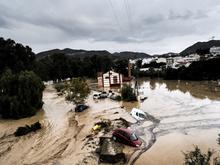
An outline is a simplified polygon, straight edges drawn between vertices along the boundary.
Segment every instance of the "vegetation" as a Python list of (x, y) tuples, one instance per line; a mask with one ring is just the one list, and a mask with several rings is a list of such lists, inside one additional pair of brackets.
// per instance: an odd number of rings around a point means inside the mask
[(192, 80), (215, 80), (220, 79), (220, 58), (215, 58), (217, 59), (209, 59), (211, 60), (193, 62), (188, 68), (182, 67), (178, 69), (173, 69), (169, 68), (166, 72), (164, 76), (165, 79), (173, 79)]
[(18, 127), (15, 133), (13, 134), (17, 137), (18, 136), (22, 136), (27, 134), (31, 132), (35, 132), (37, 130), (41, 129), (41, 123), (39, 123), (39, 121), (35, 123), (31, 125), (32, 126), (27, 125), (23, 127)]
[(132, 87), (128, 85), (124, 85), (122, 88), (121, 92), (122, 100), (127, 101), (137, 101), (137, 98), (135, 93)]
[(65, 91), (65, 90), (67, 86), (66, 84), (62, 82), (63, 83), (56, 83), (54, 86), (54, 88), (58, 91), (56, 92), (61, 92)]
[[(211, 165), (211, 160), (212, 157), (214, 153), (214, 150), (210, 150), (210, 149), (206, 152), (208, 153), (202, 153), (200, 149), (199, 150), (198, 146), (195, 146), (193, 151), (190, 151), (186, 153), (183, 153), (185, 157), (184, 162), (185, 165)], [(212, 164), (215, 165), (220, 165), (220, 157), (215, 157), (213, 158), (213, 162)], [(220, 146), (220, 135), (219, 133), (217, 141)]]
[[(168, 80), (174, 80), (178, 79), (183, 80), (198, 80), (196, 81), (205, 80), (215, 80), (220, 79), (220, 58), (213, 58), (213, 59), (198, 61), (194, 62), (188, 67), (187, 68), (185, 67), (184, 66), (177, 69), (169, 68), (164, 68), (164, 64), (162, 63), (158, 64), (158, 66), (156, 65), (152, 65), (151, 63), (143, 66), (143, 67), (147, 67), (151, 66), (149, 70), (147, 71), (139, 71), (138, 74), (139, 77), (149, 77), (153, 78), (157, 77), (161, 77)], [(160, 70), (156, 70), (153, 68), (159, 68), (158, 67), (163, 69)]]
[(44, 85), (39, 77), (31, 71), (23, 71), (17, 74), (13, 74), (10, 70), (5, 71), (5, 72), (0, 79), (0, 114), (1, 114), (3, 118), (12, 118), (17, 119), (34, 115), (42, 106), (43, 105), (42, 98), (42, 93), (44, 89)]
[(16, 43), (14, 41), (10, 39), (5, 40), (2, 38), (0, 38), (0, 76), (6, 69), (10, 69), (13, 73), (19, 73), (20, 71), (27, 70), (33, 70), (35, 61), (35, 55), (32, 51), (30, 47), (26, 46), (25, 48), (22, 44)]
[(119, 95), (118, 94), (115, 98), (116, 101), (121, 101), (122, 99), (123, 98)]
[(196, 53), (200, 52), (205, 53), (205, 51), (209, 50), (211, 47), (216, 46), (216, 47), (220, 46), (220, 41), (218, 40), (211, 40), (207, 42), (198, 42), (187, 48), (180, 53), (182, 56), (186, 56), (187, 55)]
[(159, 68), (163, 66), (166, 66), (166, 63), (160, 62), (162, 63), (158, 63), (155, 61), (150, 62), (149, 64), (145, 64), (141, 67), (146, 68)]
[(32, 51), (30, 47), (17, 43), (10, 39), (5, 40), (2, 38), (0, 38), (0, 115), (4, 118), (12, 118), (17, 119), (34, 115), (43, 105), (42, 98), (42, 93), (44, 86), (41, 80), (33, 71), (36, 67), (35, 55)]
[(202, 153), (200, 149), (199, 150), (198, 146), (195, 146), (194, 150), (186, 153), (183, 153), (185, 157), (185, 161), (184, 164), (187, 165), (210, 165), (210, 161), (212, 156), (214, 152), (215, 151), (208, 150), (207, 154)]
[(128, 60), (118, 59), (114, 59), (111, 57), (105, 55), (101, 56), (95, 55), (89, 57), (81, 58), (73, 57), (62, 54), (53, 54), (55, 55), (48, 56), (38, 60), (37, 63), (37, 68), (36, 66), (35, 71), (44, 81), (51, 80), (55, 80), (53, 81), (74, 77), (83, 77), (96, 78), (98, 72), (106, 72), (111, 69), (113, 69), (118, 72), (123, 74), (127, 74), (127, 70)]
[(71, 80), (70, 84), (68, 84), (67, 89), (68, 94), (66, 98), (66, 99), (76, 104), (76, 105), (79, 104), (83, 103), (90, 92), (90, 91), (89, 87), (87, 83), (84, 79), (80, 78), (76, 78)]

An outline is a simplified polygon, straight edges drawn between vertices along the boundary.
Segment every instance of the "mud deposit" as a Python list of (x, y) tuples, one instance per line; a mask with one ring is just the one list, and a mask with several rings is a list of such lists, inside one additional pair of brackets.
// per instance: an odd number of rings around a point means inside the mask
[[(127, 147), (126, 145), (123, 149), (128, 160), (127, 164), (143, 165), (144, 164), (156, 165), (160, 164), (167, 165), (172, 165), (183, 164), (183, 152), (193, 149), (193, 145), (198, 145), (203, 151), (207, 151), (209, 147), (215, 149), (215, 154), (220, 155), (220, 148), (216, 140), (220, 131), (220, 86), (214, 82), (196, 82), (176, 81), (144, 80), (140, 82), (140, 91), (149, 98), (143, 102), (137, 103), (129, 103), (117, 102), (107, 99), (96, 101), (92, 100), (92, 95), (88, 98), (87, 103), (91, 108), (81, 113), (76, 113), (70, 110), (75, 108), (71, 103), (67, 103), (62, 96), (58, 96), (55, 90), (49, 86), (45, 89), (43, 98), (44, 102), (43, 110), (33, 117), (19, 120), (0, 120), (0, 164), (5, 165), (43, 165), (71, 165), (75, 164), (80, 165), (94, 165), (98, 164), (98, 157), (95, 151), (99, 143), (98, 138), (103, 135), (100, 133), (93, 135), (91, 130), (94, 125), (102, 119), (109, 119), (113, 121), (122, 117), (132, 124), (131, 128), (140, 136), (143, 141), (143, 145), (139, 148)], [(30, 125), (38, 121), (41, 122), (43, 128), (40, 130), (21, 137), (15, 137), (13, 134), (17, 128), (26, 124)], [(132, 107), (140, 108), (148, 114), (148, 120), (138, 123), (129, 114)], [(124, 109), (120, 108), (122, 106), (126, 107)]]
[[(91, 107), (83, 113), (76, 113), (70, 110), (75, 108), (71, 103), (66, 102), (63, 97), (57, 96), (56, 92), (52, 87), (47, 87), (44, 93), (43, 99), (45, 103), (43, 107), (44, 111), (40, 111), (36, 116), (19, 120), (0, 120), (0, 164), (3, 165), (32, 165), (30, 164), (39, 165), (45, 164), (52, 165), (94, 164), (98, 164), (98, 158), (95, 152), (98, 144), (99, 134), (92, 137), (90, 137), (92, 132), (91, 130), (95, 123), (106, 117), (111, 120), (115, 121), (116, 124), (121, 122), (114, 119), (117, 119), (123, 116), (132, 122), (134, 121), (125, 110), (121, 109), (119, 104), (106, 99), (99, 102), (95, 102), (89, 96), (88, 103)], [(39, 120), (42, 124), (42, 129), (36, 132), (31, 133), (21, 137), (15, 137), (13, 134), (17, 127), (27, 124), (31, 124)]]

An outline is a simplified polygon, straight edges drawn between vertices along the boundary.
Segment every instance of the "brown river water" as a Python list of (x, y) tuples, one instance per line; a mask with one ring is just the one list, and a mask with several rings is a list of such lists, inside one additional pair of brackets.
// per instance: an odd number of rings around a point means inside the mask
[[(71, 111), (74, 107), (71, 103), (66, 102), (64, 98), (58, 96), (53, 88), (49, 86), (45, 89), (43, 98), (44, 102), (43, 110), (39, 111), (34, 117), (17, 120), (0, 120), (0, 165), (12, 165), (16, 164), (21, 165), (26, 164), (39, 165), (43, 164), (54, 165), (87, 164), (98, 164), (97, 157), (93, 155), (96, 141), (85, 147), (85, 137), (91, 133), (91, 129), (95, 123), (102, 118), (114, 119), (122, 117), (134, 124), (130, 127), (143, 139), (144, 143), (141, 149), (134, 152), (127, 164), (132, 164), (143, 165), (147, 164), (152, 165), (174, 165), (183, 164), (184, 157), (182, 153), (193, 149), (193, 145), (197, 145), (205, 152), (210, 148), (216, 150), (215, 155), (220, 157), (220, 147), (217, 143), (217, 138), (220, 131), (220, 86), (215, 82), (205, 81), (201, 82), (181, 81), (147, 80), (139, 80), (140, 87), (139, 91), (148, 97), (144, 102), (129, 103), (117, 102), (107, 99), (96, 102), (92, 99), (92, 95), (90, 95), (86, 103), (90, 106), (89, 110), (79, 114)], [(17, 127), (36, 122), (39, 121), (43, 124), (43, 129), (34, 133), (21, 137), (14, 137), (13, 134)], [(138, 107), (153, 117), (153, 121), (147, 121), (137, 124), (129, 114), (132, 107)], [(123, 104), (124, 109), (120, 108)], [(133, 150), (131, 147), (126, 149)]]

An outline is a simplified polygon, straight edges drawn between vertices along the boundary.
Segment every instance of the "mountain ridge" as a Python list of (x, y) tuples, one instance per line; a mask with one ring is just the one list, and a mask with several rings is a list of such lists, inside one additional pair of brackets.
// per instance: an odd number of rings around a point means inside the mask
[(53, 49), (46, 51), (41, 52), (36, 54), (36, 57), (39, 58), (43, 58), (47, 56), (49, 56), (55, 54), (64, 54), (73, 57), (80, 58), (89, 57), (95, 55), (105, 55), (117, 58), (132, 58), (130, 59), (139, 58), (146, 58), (151, 57), (151, 55), (141, 52), (135, 52), (127, 51), (111, 53), (106, 50), (89, 50), (77, 49), (65, 48), (63, 49)]
[(185, 56), (190, 54), (197, 53), (198, 50), (205, 50), (209, 51), (210, 48), (214, 46), (220, 46), (220, 40), (208, 40), (210, 41), (201, 42), (197, 42), (194, 44), (188, 47), (182, 51), (180, 53), (181, 56)]

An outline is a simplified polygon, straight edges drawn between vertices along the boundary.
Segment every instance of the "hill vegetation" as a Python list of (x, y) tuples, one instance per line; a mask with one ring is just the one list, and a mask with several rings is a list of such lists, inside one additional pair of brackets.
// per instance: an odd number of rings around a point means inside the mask
[(112, 57), (104, 55), (102, 56), (94, 55), (90, 57), (81, 58), (77, 58), (63, 54), (52, 54), (54, 55), (43, 57), (45, 58), (38, 59), (37, 64), (37, 68), (36, 66), (35, 71), (44, 81), (51, 80), (59, 80), (67, 78), (76, 77), (81, 77), (96, 78), (98, 72), (105, 72), (111, 69), (112, 69), (125, 75), (127, 75), (127, 71), (128, 61), (127, 59), (113, 59)]
[(167, 79), (173, 79), (192, 80), (216, 80), (220, 79), (220, 58), (213, 59), (202, 61), (198, 61), (194, 62), (188, 67), (182, 67), (178, 69), (174, 69), (170, 68), (165, 72), (164, 78)]
[(49, 56), (56, 54), (63, 54), (67, 56), (70, 56), (74, 58), (86, 58), (94, 56), (94, 55), (99, 56), (107, 56), (114, 59), (129, 59), (142, 58), (146, 58), (151, 57), (151, 56), (145, 53), (137, 52), (128, 52), (130, 51), (119, 52), (113, 53), (113, 54), (105, 50), (90, 50), (74, 49), (66, 48), (61, 50), (59, 49), (54, 49), (38, 53), (36, 56), (37, 58), (41, 58)]
[(194, 44), (191, 46), (190, 46), (181, 52), (180, 53), (181, 56), (186, 56), (190, 54), (197, 53), (198, 51), (200, 52), (204, 51), (209, 52), (209, 49), (214, 46), (220, 46), (220, 40), (211, 40), (207, 42), (198, 42)]

